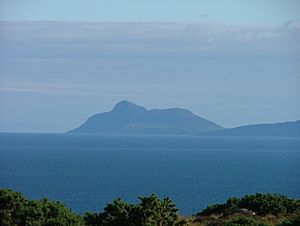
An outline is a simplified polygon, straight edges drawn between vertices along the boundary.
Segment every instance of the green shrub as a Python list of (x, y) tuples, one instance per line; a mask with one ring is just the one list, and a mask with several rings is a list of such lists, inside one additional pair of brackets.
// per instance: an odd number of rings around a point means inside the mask
[(300, 215), (297, 216), (293, 218), (285, 219), (282, 223), (277, 225), (278, 226), (300, 226)]
[(177, 211), (178, 211), (174, 204), (168, 197), (161, 200), (156, 195), (152, 194), (151, 196), (147, 197), (140, 197), (138, 198), (142, 201), (141, 202), (134, 210), (133, 214), (132, 215), (132, 219), (134, 219), (134, 223), (137, 225), (152, 225), (167, 226), (171, 226), (176, 224), (178, 219)]
[(84, 219), (87, 225), (96, 226), (106, 226), (104, 225), (111, 226), (118, 226), (120, 225), (125, 226), (130, 225), (129, 222), (129, 215), (133, 206), (133, 205), (127, 203), (118, 198), (113, 201), (113, 203), (109, 204), (104, 208), (104, 212), (98, 214), (88, 213), (85, 214)]
[(114, 200), (113, 203), (109, 204), (104, 208), (104, 212), (97, 214), (87, 213), (84, 218), (86, 225), (93, 226), (153, 226), (151, 225), (166, 226), (181, 225), (184, 223), (183, 221), (179, 222), (176, 208), (172, 201), (168, 198), (161, 199), (153, 194), (148, 197), (138, 197), (141, 201), (138, 205), (129, 204), (119, 199)]
[(294, 200), (290, 199), (286, 196), (279, 194), (266, 194), (258, 193), (254, 195), (247, 195), (241, 199), (235, 198), (229, 198), (225, 204), (220, 204), (209, 206), (201, 212), (196, 215), (199, 216), (208, 216), (212, 214), (223, 214), (227, 212), (231, 212), (235, 211), (239, 209), (245, 209), (250, 210), (254, 212), (259, 215), (265, 215), (270, 214), (275, 215), (295, 213), (300, 211), (300, 200)]
[(229, 226), (267, 226), (269, 225), (261, 221), (259, 221), (253, 218), (244, 216), (238, 216), (233, 218), (230, 221), (224, 225)]
[(251, 210), (255, 212), (259, 215), (264, 215), (269, 214), (276, 215), (295, 212), (299, 207), (299, 201), (295, 201), (288, 198), (287, 196), (279, 194), (264, 194), (258, 193), (254, 195), (247, 195), (241, 199), (238, 205), (241, 208), (246, 208)]
[[(9, 189), (0, 189), (0, 226), (176, 226), (187, 225), (188, 221), (179, 219), (178, 215), (178, 211), (174, 203), (168, 198), (160, 199), (157, 195), (153, 194), (147, 197), (139, 197), (140, 202), (137, 204), (129, 204), (118, 198), (104, 208), (103, 212), (97, 213), (85, 213), (84, 217), (77, 214), (59, 202), (54, 202), (47, 199), (35, 200), (29, 200), (20, 193)], [(191, 221), (200, 222), (202, 218), (207, 225), (246, 226), (266, 226), (267, 224), (263, 221), (258, 221), (260, 215), (272, 214), (281, 216), (277, 219), (283, 219), (283, 216), (289, 216), (282, 223), (276, 226), (300, 226), (300, 201), (290, 199), (284, 195), (274, 194), (262, 194), (258, 193), (254, 195), (247, 195), (241, 199), (237, 198), (229, 198), (226, 203), (209, 206), (201, 212), (196, 215), (199, 217)], [(252, 217), (253, 211), (256, 212), (258, 216)], [(209, 216), (214, 214), (217, 216)]]
[(9, 189), (0, 189), (0, 226), (20, 226), (24, 225), (55, 226), (78, 226), (83, 225), (83, 221), (80, 216), (72, 212), (72, 210), (63, 206), (60, 202), (54, 202), (47, 199), (43, 199), (38, 201), (31, 201), (26, 199), (21, 193), (13, 191)]

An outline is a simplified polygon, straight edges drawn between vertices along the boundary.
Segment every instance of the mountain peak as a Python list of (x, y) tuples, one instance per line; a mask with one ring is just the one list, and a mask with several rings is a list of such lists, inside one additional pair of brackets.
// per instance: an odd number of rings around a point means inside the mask
[(126, 100), (123, 100), (121, 101), (115, 105), (112, 111), (113, 112), (119, 112), (123, 113), (130, 112), (142, 112), (147, 111), (147, 109), (134, 103), (130, 102)]

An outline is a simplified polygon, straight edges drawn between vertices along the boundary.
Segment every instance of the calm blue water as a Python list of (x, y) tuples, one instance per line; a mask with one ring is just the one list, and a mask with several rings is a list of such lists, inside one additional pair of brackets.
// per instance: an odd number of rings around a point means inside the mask
[(162, 197), (169, 196), (176, 204), (182, 214), (193, 214), (210, 204), (226, 201), (229, 196), (240, 196), (251, 193), (260, 192), (275, 192), (284, 193), (295, 198), (300, 198), (300, 139), (290, 138), (232, 138), (210, 137), (179, 137), (169, 136), (159, 137), (151, 136), (147, 137), (131, 136), (95, 136), (51, 134), (4, 134), (0, 135), (0, 187), (8, 187), (23, 192), (26, 196), (36, 199), (46, 196), (52, 199), (61, 201), (78, 212), (93, 211), (98, 212), (116, 197), (120, 197), (130, 202), (137, 202), (137, 196), (156, 193)]

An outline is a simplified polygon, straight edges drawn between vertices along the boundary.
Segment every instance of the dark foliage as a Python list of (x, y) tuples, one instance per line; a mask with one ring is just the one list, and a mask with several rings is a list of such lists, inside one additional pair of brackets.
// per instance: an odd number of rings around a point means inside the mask
[(138, 197), (142, 201), (136, 205), (126, 203), (120, 199), (113, 200), (113, 203), (109, 204), (105, 208), (103, 213), (95, 214), (87, 213), (84, 217), (86, 224), (92, 226), (92, 225), (103, 226), (120, 226), (118, 225), (127, 226), (148, 226), (153, 225), (164, 226), (183, 225), (184, 223), (183, 221), (179, 222), (178, 217), (177, 210), (175, 206), (169, 198), (159, 199), (159, 197), (153, 194), (148, 197)]
[(298, 216), (290, 218), (284, 220), (281, 224), (277, 225), (278, 226), (300, 226), (300, 215), (296, 215)]
[(34, 226), (67, 226), (71, 225), (78, 226), (82, 225), (93, 226), (155, 226), (172, 226), (185, 224), (185, 221), (179, 221), (178, 218), (177, 210), (174, 203), (168, 198), (161, 199), (157, 196), (153, 194), (148, 197), (139, 197), (141, 202), (135, 205), (124, 202), (120, 198), (116, 199), (105, 207), (103, 212), (98, 213), (86, 213), (83, 217), (75, 213), (70, 209), (65, 207), (59, 202), (54, 202), (47, 199), (36, 200), (27, 200), (21, 193), (13, 191), (9, 189), (2, 189), (0, 192), (0, 226), (23, 226), (27, 225)]
[(129, 220), (129, 215), (134, 207), (134, 205), (129, 204), (123, 201), (119, 198), (113, 201), (113, 203), (109, 204), (104, 208), (104, 212), (98, 213), (100, 214), (92, 213), (86, 213), (84, 217), (84, 219), (87, 225), (94, 226), (103, 226), (107, 225), (112, 226), (117, 226), (121, 225), (125, 226), (130, 225)]
[(229, 198), (225, 204), (220, 204), (209, 206), (201, 212), (196, 215), (199, 216), (208, 216), (214, 214), (220, 214), (233, 213), (242, 209), (250, 210), (254, 212), (258, 215), (263, 216), (269, 214), (275, 215), (296, 213), (294, 212), (300, 211), (300, 200), (296, 200), (290, 199), (286, 196), (279, 194), (264, 194), (258, 193), (254, 195), (247, 195), (241, 199), (237, 198)]
[(103, 211), (99, 213), (86, 213), (82, 216), (77, 214), (59, 202), (54, 202), (47, 199), (35, 200), (29, 200), (20, 193), (9, 189), (0, 189), (0, 226), (85, 226), (177, 226), (188, 225), (188, 222), (195, 221), (196, 225), (200, 222), (205, 225), (214, 225), (237, 226), (241, 225), (248, 226), (265, 226), (267, 221), (264, 217), (259, 217), (268, 214), (272, 216), (280, 216), (276, 222), (281, 223), (276, 226), (300, 226), (300, 201), (290, 199), (284, 195), (272, 194), (262, 194), (248, 195), (242, 198), (229, 198), (226, 203), (208, 207), (200, 213), (196, 214), (196, 219), (190, 218), (187, 220), (178, 217), (178, 211), (173, 202), (168, 198), (161, 199), (154, 194), (147, 197), (139, 197), (140, 202), (137, 204), (131, 204), (124, 202), (121, 198), (116, 199), (105, 207)]
[(268, 224), (264, 222), (256, 220), (256, 219), (250, 217), (244, 216), (239, 216), (232, 218), (229, 222), (224, 225), (227, 226), (268, 226)]
[(13, 191), (9, 189), (2, 189), (0, 192), (0, 226), (22, 226), (29, 225), (52, 226), (65, 226), (72, 225), (76, 226), (83, 225), (83, 221), (81, 217), (62, 205), (60, 202), (55, 202), (44, 199), (36, 201), (31, 201), (26, 199), (21, 193)]

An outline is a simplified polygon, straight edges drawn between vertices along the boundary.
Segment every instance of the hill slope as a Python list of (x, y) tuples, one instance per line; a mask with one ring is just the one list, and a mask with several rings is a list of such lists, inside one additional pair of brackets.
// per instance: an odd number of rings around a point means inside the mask
[(263, 124), (251, 125), (236, 127), (231, 129), (227, 129), (220, 131), (210, 133), (210, 135), (225, 136), (264, 136), (285, 137), (300, 137), (300, 120), (297, 121), (287, 122), (268, 124)]
[(79, 127), (68, 132), (71, 133), (96, 134), (147, 134), (160, 135), (164, 134), (168, 135), (183, 134), (181, 135), (194, 134), (201, 134), (221, 130), (224, 128), (216, 124), (192, 113), (191, 111), (179, 108), (161, 109), (154, 109), (148, 110), (143, 107), (127, 101), (122, 101), (115, 105), (112, 111), (97, 114), (92, 116), (84, 123)]

